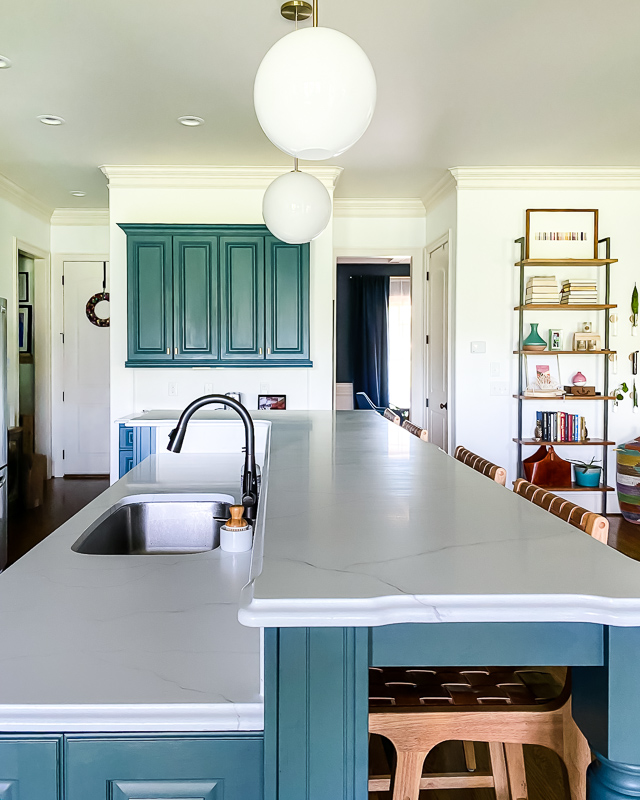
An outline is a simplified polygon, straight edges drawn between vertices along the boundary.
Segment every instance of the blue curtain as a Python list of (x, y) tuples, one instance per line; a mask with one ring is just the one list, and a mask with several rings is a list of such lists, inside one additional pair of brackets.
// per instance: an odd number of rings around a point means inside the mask
[(353, 356), (354, 393), (365, 392), (376, 406), (384, 407), (388, 406), (388, 326), (389, 276), (353, 276), (352, 281), (352, 307), (353, 311), (351, 335), (351, 345)]

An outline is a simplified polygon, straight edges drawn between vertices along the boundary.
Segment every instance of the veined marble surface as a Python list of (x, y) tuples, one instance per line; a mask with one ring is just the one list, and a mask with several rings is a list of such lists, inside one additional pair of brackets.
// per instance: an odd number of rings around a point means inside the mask
[(227, 493), (238, 497), (242, 455), (196, 455), (164, 453), (144, 461), (0, 576), (0, 731), (212, 731), (263, 730), (263, 709), (260, 688), (260, 631), (242, 626), (237, 619), (240, 590), (248, 579), (251, 553), (231, 554), (218, 550), (190, 555), (102, 556), (75, 553), (70, 548), (83, 531), (115, 503), (126, 496), (142, 495)]
[(273, 412), (263, 516), (258, 516), (250, 584), (243, 590), (239, 619), (248, 626), (371, 626), (407, 622), (575, 621), (624, 626), (640, 626), (640, 565), (476, 472), (372, 412)]

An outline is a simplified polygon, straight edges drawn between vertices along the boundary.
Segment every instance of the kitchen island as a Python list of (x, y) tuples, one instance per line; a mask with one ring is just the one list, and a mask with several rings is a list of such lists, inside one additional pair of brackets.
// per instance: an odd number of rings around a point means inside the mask
[[(72, 544), (113, 504), (129, 496), (238, 494), (241, 456), (225, 444), (218, 454), (157, 454), (149, 457), (0, 577), (0, 632), (5, 652), (0, 667), (0, 780), (14, 781), (15, 748), (49, 746), (46, 757), (30, 751), (29, 764), (45, 763), (55, 791), (31, 790), (22, 780), (20, 799), (57, 797), (64, 776), (67, 800), (104, 798), (106, 780), (112, 797), (216, 797), (215, 781), (224, 781), (225, 800), (263, 796), (269, 800), (365, 799), (367, 792), (367, 710), (369, 666), (573, 665), (574, 715), (599, 756), (591, 780), (591, 798), (632, 797), (640, 790), (640, 695), (632, 670), (640, 650), (640, 566), (480, 475), (372, 412), (252, 412), (264, 429), (263, 478), (252, 554), (230, 556), (219, 551), (177, 556), (97, 556), (72, 552)], [(147, 428), (170, 424), (178, 412), (150, 412), (130, 417), (122, 425)], [(226, 412), (200, 413), (202, 424), (223, 429), (242, 428)], [(262, 769), (261, 629), (264, 633), (264, 776)]]

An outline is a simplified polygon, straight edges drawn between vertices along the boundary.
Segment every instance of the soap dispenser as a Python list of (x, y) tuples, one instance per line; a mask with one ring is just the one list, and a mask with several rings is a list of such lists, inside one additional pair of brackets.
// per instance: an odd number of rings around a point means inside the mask
[(242, 505), (230, 506), (230, 510), (231, 518), (220, 528), (220, 545), (222, 550), (228, 552), (244, 552), (250, 550), (252, 546), (253, 534), (252, 528), (243, 517), (244, 509)]

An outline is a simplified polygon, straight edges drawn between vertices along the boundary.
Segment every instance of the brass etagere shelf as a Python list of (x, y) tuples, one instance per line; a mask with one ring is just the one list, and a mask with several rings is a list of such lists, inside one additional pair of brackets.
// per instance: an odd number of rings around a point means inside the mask
[[(546, 445), (577, 446), (594, 446), (602, 448), (602, 484), (597, 487), (581, 487), (573, 483), (571, 487), (544, 487), (549, 491), (562, 493), (569, 492), (602, 492), (602, 512), (606, 514), (606, 494), (615, 489), (607, 485), (608, 471), (606, 448), (616, 444), (608, 439), (609, 416), (609, 401), (616, 398), (609, 394), (609, 355), (615, 355), (616, 351), (610, 349), (610, 333), (609, 310), (618, 307), (610, 302), (610, 266), (618, 261), (610, 257), (610, 237), (599, 240), (599, 244), (604, 246), (606, 258), (588, 259), (525, 259), (525, 238), (521, 237), (515, 241), (520, 247), (522, 257), (514, 265), (519, 268), (519, 304), (513, 308), (518, 314), (518, 344), (514, 354), (518, 356), (518, 392), (514, 396), (518, 401), (518, 435), (513, 439), (518, 449), (518, 477), (524, 477), (523, 462), (523, 447)], [(601, 394), (593, 396), (566, 396), (546, 398), (525, 397), (524, 357), (528, 352), (523, 350), (524, 338), (524, 314), (528, 311), (604, 311), (604, 349), (597, 351), (549, 351), (556, 355), (603, 356), (603, 384)], [(523, 402), (529, 400), (551, 400), (557, 402), (572, 401), (602, 401), (602, 438), (592, 438), (582, 441), (537, 441), (523, 436)], [(525, 304), (525, 269), (531, 267), (554, 268), (579, 267), (605, 267), (604, 303), (591, 305), (583, 304), (562, 305), (558, 304)]]

